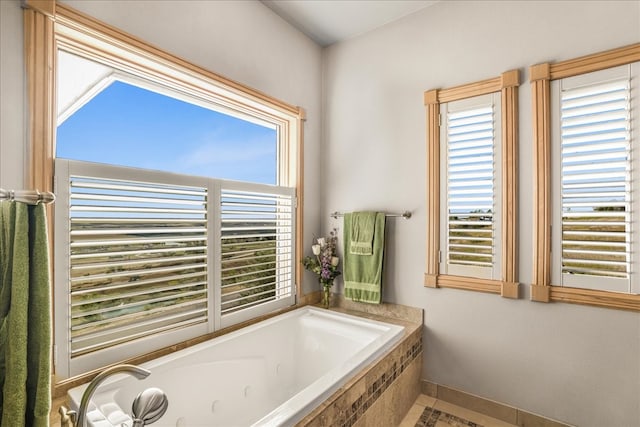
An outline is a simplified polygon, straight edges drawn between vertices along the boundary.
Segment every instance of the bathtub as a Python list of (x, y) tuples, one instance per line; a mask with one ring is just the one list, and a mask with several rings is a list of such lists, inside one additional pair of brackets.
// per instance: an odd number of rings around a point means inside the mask
[[(117, 375), (107, 380), (95, 392), (88, 413), (89, 424), (98, 427), (119, 427), (123, 424), (131, 426), (131, 404), (138, 393), (149, 387), (158, 387), (167, 394), (169, 405), (167, 412), (154, 426), (177, 427), (291, 426), (295, 424), (366, 366), (387, 352), (403, 335), (404, 327), (310, 307), (304, 307), (140, 365), (151, 371), (151, 375), (142, 381), (126, 375)], [(86, 385), (69, 390), (71, 405), (76, 410)]]

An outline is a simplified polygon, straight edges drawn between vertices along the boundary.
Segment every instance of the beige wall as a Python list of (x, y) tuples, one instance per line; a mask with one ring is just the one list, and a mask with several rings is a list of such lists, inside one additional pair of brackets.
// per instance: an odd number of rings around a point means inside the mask
[[(413, 210), (412, 220), (389, 219), (384, 300), (425, 308), (423, 378), (579, 426), (640, 426), (640, 313), (557, 303), (547, 304), (530, 302), (528, 287), (532, 278), (532, 207), (533, 191), (531, 105), (528, 66), (536, 63), (567, 59), (640, 41), (640, 2), (559, 1), (445, 1), (375, 31), (331, 47), (325, 51), (323, 96), (325, 101), (322, 213), (324, 231), (343, 224), (328, 217), (328, 212), (373, 209), (399, 212)], [(494, 77), (512, 68), (521, 68), (524, 82), (520, 89), (520, 134), (519, 179), (520, 183), (519, 270), (524, 292), (521, 300), (502, 299), (498, 296), (468, 291), (424, 288), (426, 221), (426, 120), (422, 92)]]

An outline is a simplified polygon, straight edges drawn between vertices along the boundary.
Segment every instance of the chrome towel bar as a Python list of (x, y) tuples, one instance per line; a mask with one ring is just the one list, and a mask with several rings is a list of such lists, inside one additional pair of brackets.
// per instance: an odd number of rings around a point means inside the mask
[[(387, 217), (402, 217), (406, 219), (410, 219), (412, 217), (412, 213), (410, 211), (406, 211), (402, 213), (385, 213), (386, 218)], [(335, 219), (339, 217), (343, 217), (344, 213), (339, 212), (335, 211), (329, 215)]]
[(34, 205), (41, 203), (47, 204), (55, 202), (55, 194), (48, 192), (40, 192), (37, 190), (7, 190), (0, 188), (0, 201), (4, 200), (11, 201), (16, 201)]

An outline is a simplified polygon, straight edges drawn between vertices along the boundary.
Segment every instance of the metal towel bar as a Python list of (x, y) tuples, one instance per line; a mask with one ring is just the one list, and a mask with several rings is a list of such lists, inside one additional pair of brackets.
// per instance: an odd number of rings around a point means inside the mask
[[(402, 213), (385, 213), (386, 218), (387, 217), (402, 217), (406, 219), (410, 219), (412, 217), (412, 213), (410, 211), (406, 211)], [(337, 212), (337, 211), (332, 213), (329, 215), (335, 219), (339, 217), (343, 217), (345, 213)]]

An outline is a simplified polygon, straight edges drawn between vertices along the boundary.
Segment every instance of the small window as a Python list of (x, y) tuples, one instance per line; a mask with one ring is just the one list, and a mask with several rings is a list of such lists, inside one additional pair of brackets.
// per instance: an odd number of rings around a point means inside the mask
[(428, 117), (428, 195), (427, 271), (425, 275), (425, 287), (447, 287), (495, 293), (512, 298), (518, 298), (518, 286), (516, 276), (517, 187), (516, 182), (517, 102), (518, 70), (503, 73), (500, 77), (448, 89), (427, 91), (425, 95)]
[(638, 94), (640, 90), (640, 43), (561, 62), (537, 64), (531, 67), (531, 78), (533, 109), (535, 192), (534, 198), (534, 266), (531, 300), (543, 302), (557, 301), (640, 311), (640, 282), (637, 276), (640, 263), (640, 236), (637, 230), (640, 219), (640, 195), (637, 188), (640, 183), (640, 158), (637, 151)]

